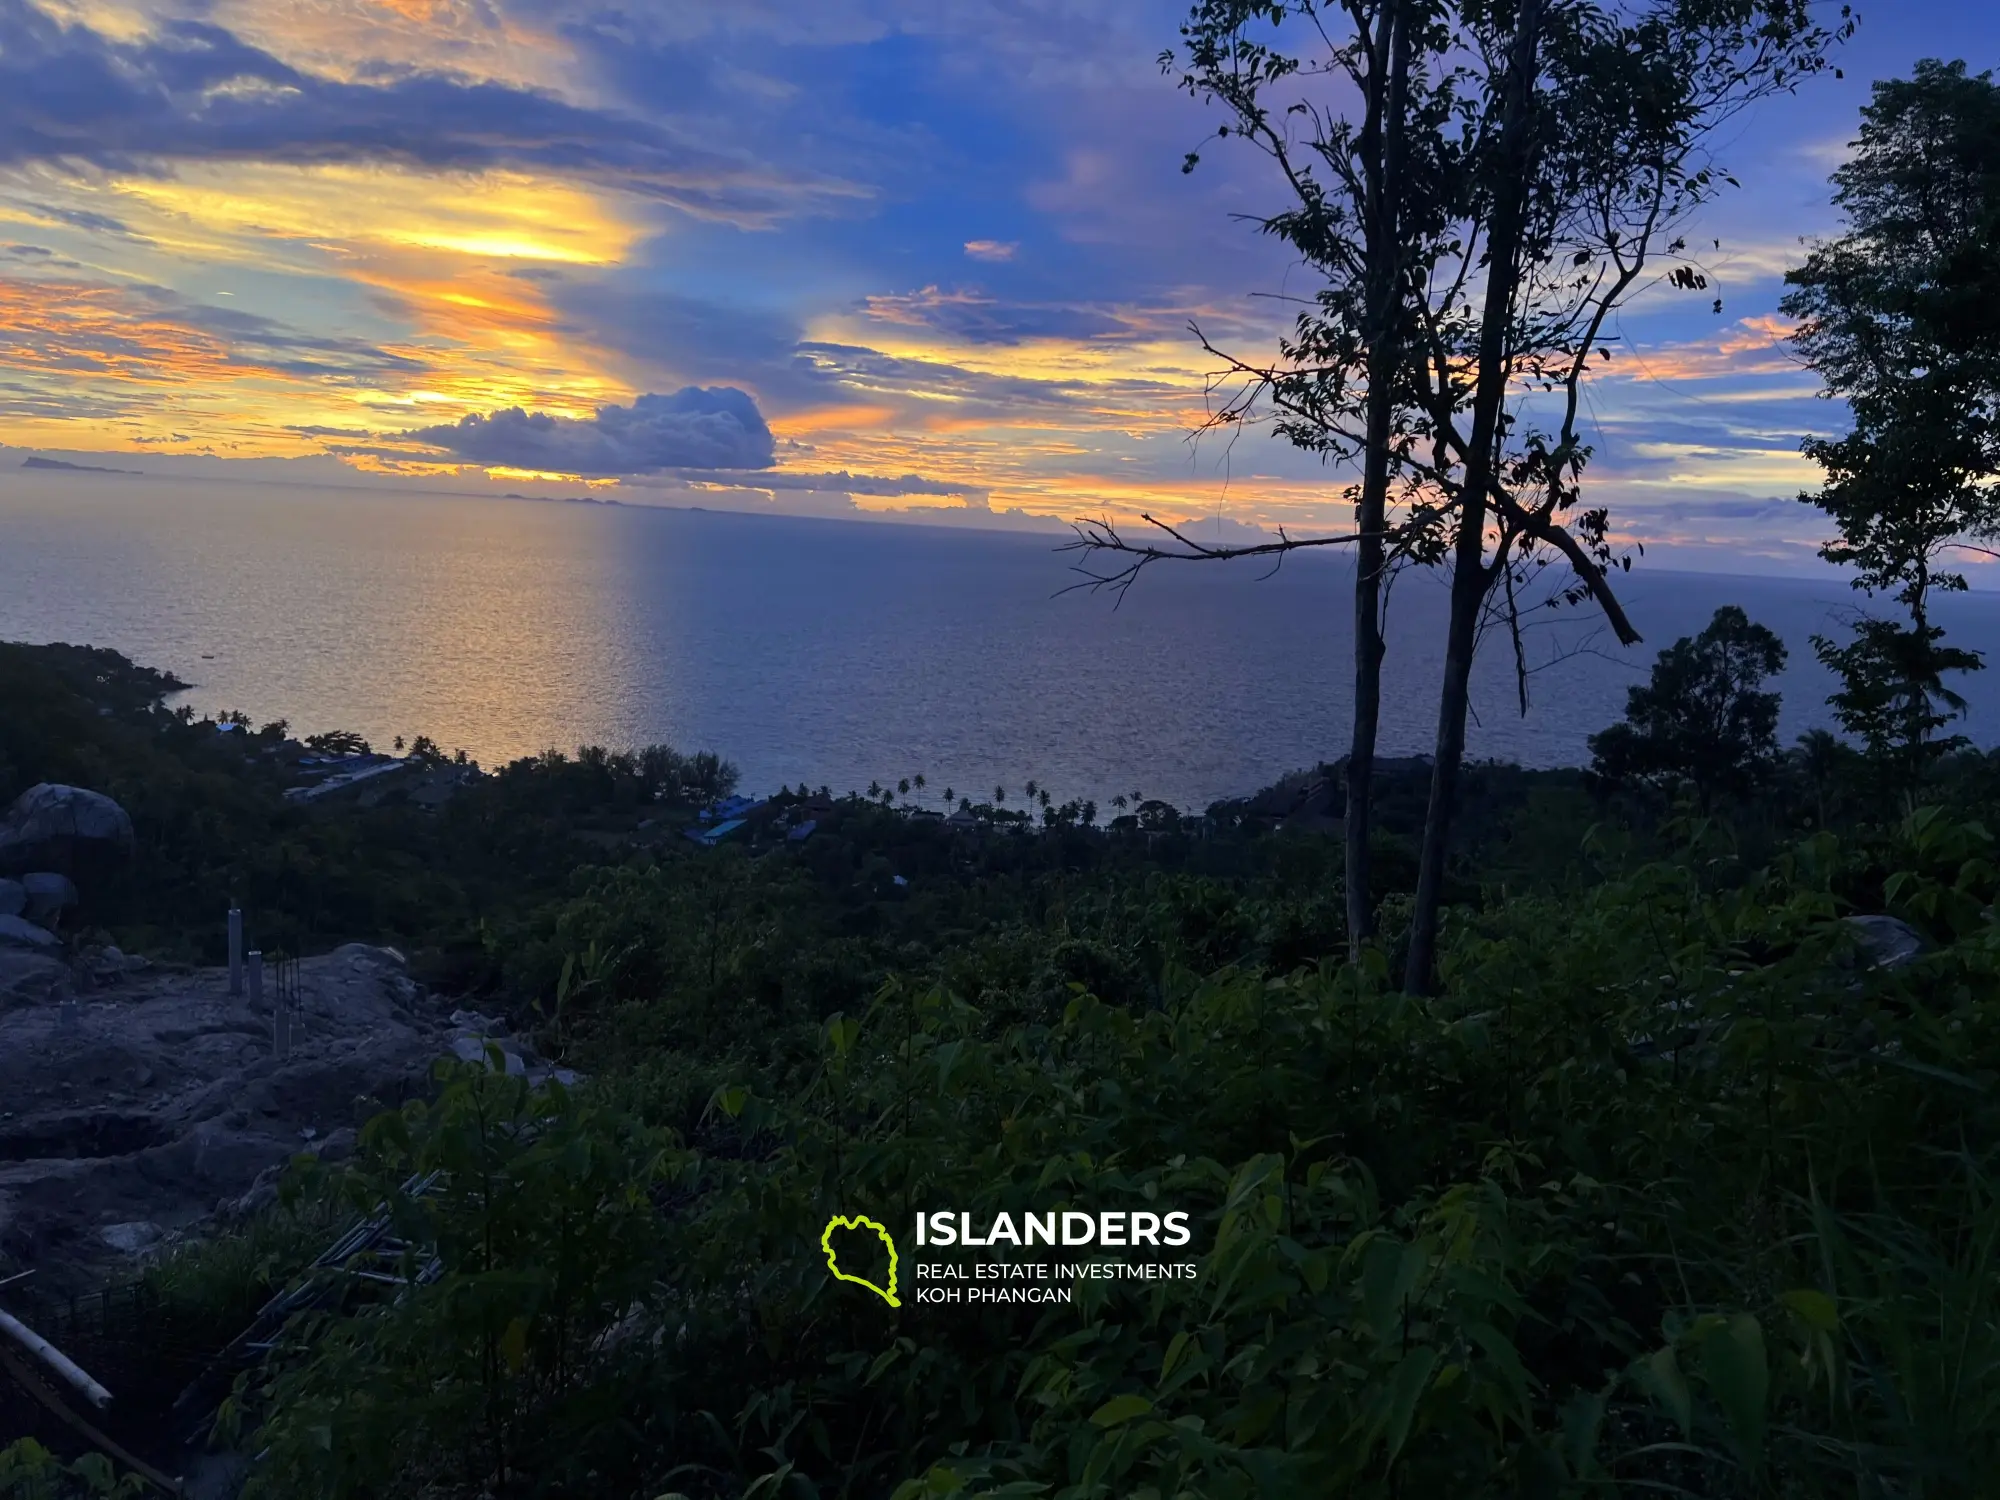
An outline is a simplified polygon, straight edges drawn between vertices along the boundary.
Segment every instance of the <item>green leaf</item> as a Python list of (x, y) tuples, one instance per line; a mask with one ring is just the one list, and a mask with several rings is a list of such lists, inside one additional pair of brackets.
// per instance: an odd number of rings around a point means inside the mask
[(1817, 1289), (1801, 1288), (1783, 1292), (1780, 1300), (1814, 1332), (1832, 1333), (1838, 1328), (1838, 1310), (1832, 1298)]
[(528, 1324), (525, 1318), (517, 1316), (509, 1321), (499, 1341), (499, 1352), (509, 1372), (518, 1374), (526, 1363)]
[(1437, 1353), (1433, 1348), (1414, 1349), (1400, 1361), (1392, 1378), (1389, 1414), (1386, 1431), (1389, 1460), (1394, 1461), (1408, 1438), (1418, 1403), (1429, 1387), (1432, 1374), (1437, 1362)]
[(1090, 1417), (1092, 1424), (1101, 1428), (1113, 1427), (1150, 1412), (1153, 1408), (1152, 1402), (1144, 1397), (1129, 1393), (1115, 1397), (1101, 1405)]
[(1637, 1380), (1673, 1417), (1685, 1437), (1691, 1438), (1693, 1431), (1692, 1395), (1674, 1349), (1670, 1344), (1656, 1351), (1633, 1370)]
[(1702, 1343), (1703, 1371), (1721, 1407), (1732, 1442), (1743, 1465), (1753, 1470), (1761, 1466), (1769, 1375), (1761, 1327), (1754, 1315), (1739, 1313), (1711, 1331)]

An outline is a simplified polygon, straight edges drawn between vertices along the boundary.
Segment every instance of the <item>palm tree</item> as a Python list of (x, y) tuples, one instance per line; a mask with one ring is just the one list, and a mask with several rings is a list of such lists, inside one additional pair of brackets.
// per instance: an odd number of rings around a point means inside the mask
[(996, 785), (994, 796), (995, 805), (1004, 805), (1006, 795), (1004, 786)]
[(878, 781), (871, 780), (868, 790), (868, 796), (870, 800), (874, 800), (880, 796), (882, 789)]
[(1033, 780), (1029, 780), (1025, 785), (1025, 795), (1031, 803), (1036, 800), (1038, 791), (1037, 783)]
[(903, 778), (898, 782), (897, 791), (902, 795), (908, 795), (911, 789), (911, 782), (909, 778)]
[(1121, 793), (1116, 795), (1111, 799), (1114, 807), (1122, 811), (1128, 804), (1128, 800), (1125, 794)]
[(921, 773), (917, 773), (913, 779), (913, 784), (920, 795), (926, 787), (926, 777)]
[(954, 801), (955, 797), (954, 789), (948, 785), (943, 794), (943, 800), (948, 806)]
[(1051, 801), (1051, 795), (1047, 789), (1044, 788), (1039, 791), (1039, 800), (1040, 804), (1045, 811), (1049, 808)]

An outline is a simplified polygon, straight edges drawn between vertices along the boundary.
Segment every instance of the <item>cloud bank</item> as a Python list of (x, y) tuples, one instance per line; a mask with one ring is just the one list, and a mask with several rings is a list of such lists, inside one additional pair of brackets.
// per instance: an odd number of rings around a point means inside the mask
[(485, 415), (471, 414), (454, 423), (411, 430), (401, 436), (444, 449), (467, 463), (600, 478), (635, 475), (671, 470), (763, 469), (775, 463), (775, 439), (751, 395), (737, 388), (688, 386), (670, 395), (645, 394), (628, 406), (602, 406), (592, 419), (568, 419), (512, 407)]
[(437, 71), (399, 70), (353, 82), (304, 71), (204, 20), (170, 19), (137, 40), (118, 40), (84, 24), (67, 24), (26, 0), (0, 0), (0, 166), (56, 161), (122, 172), (147, 163), (249, 161), (301, 166), (374, 161), (425, 170), (524, 168), (597, 180), (667, 200), (698, 215), (761, 222), (802, 197), (852, 195), (849, 185), (780, 172), (695, 142), (668, 125), (615, 111), (580, 107), (547, 92)]

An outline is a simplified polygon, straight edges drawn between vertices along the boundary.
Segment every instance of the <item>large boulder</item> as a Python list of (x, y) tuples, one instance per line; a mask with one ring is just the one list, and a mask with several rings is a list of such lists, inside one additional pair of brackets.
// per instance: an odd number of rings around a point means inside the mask
[(24, 875), (19, 883), (25, 895), (25, 906), (21, 913), (28, 921), (47, 927), (55, 926), (64, 912), (78, 903), (78, 892), (74, 883), (65, 875), (49, 872), (37, 872)]
[(61, 949), (61, 941), (47, 930), (16, 916), (0, 916), (0, 949), (12, 948), (54, 954)]
[(127, 812), (112, 798), (93, 791), (55, 783), (39, 783), (20, 795), (0, 820), (0, 869), (15, 871), (44, 868), (52, 864), (71, 866), (79, 854), (89, 857), (126, 851), (133, 842), (133, 825)]
[(1879, 970), (1896, 970), (1907, 966), (1923, 954), (1928, 946), (1922, 934), (1908, 924), (1885, 913), (1849, 916), (1844, 922), (1855, 935), (1859, 955), (1867, 968)]
[(0, 916), (21, 916), (27, 904), (27, 892), (20, 882), (10, 879), (0, 878)]

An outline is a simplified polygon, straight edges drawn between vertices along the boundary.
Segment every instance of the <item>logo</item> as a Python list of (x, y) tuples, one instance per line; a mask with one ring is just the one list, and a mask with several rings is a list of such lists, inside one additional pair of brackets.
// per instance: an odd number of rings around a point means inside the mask
[[(896, 1294), (897, 1286), (898, 1254), (894, 1240), (885, 1226), (864, 1216), (837, 1215), (829, 1220), (821, 1236), (820, 1244), (830, 1272), (838, 1280), (859, 1285), (881, 1297), (893, 1309), (902, 1305)], [(832, 1237), (837, 1229), (872, 1231), (880, 1239), (888, 1254), (887, 1290), (863, 1277), (849, 1274), (840, 1268), (837, 1251), (833, 1248)]]

